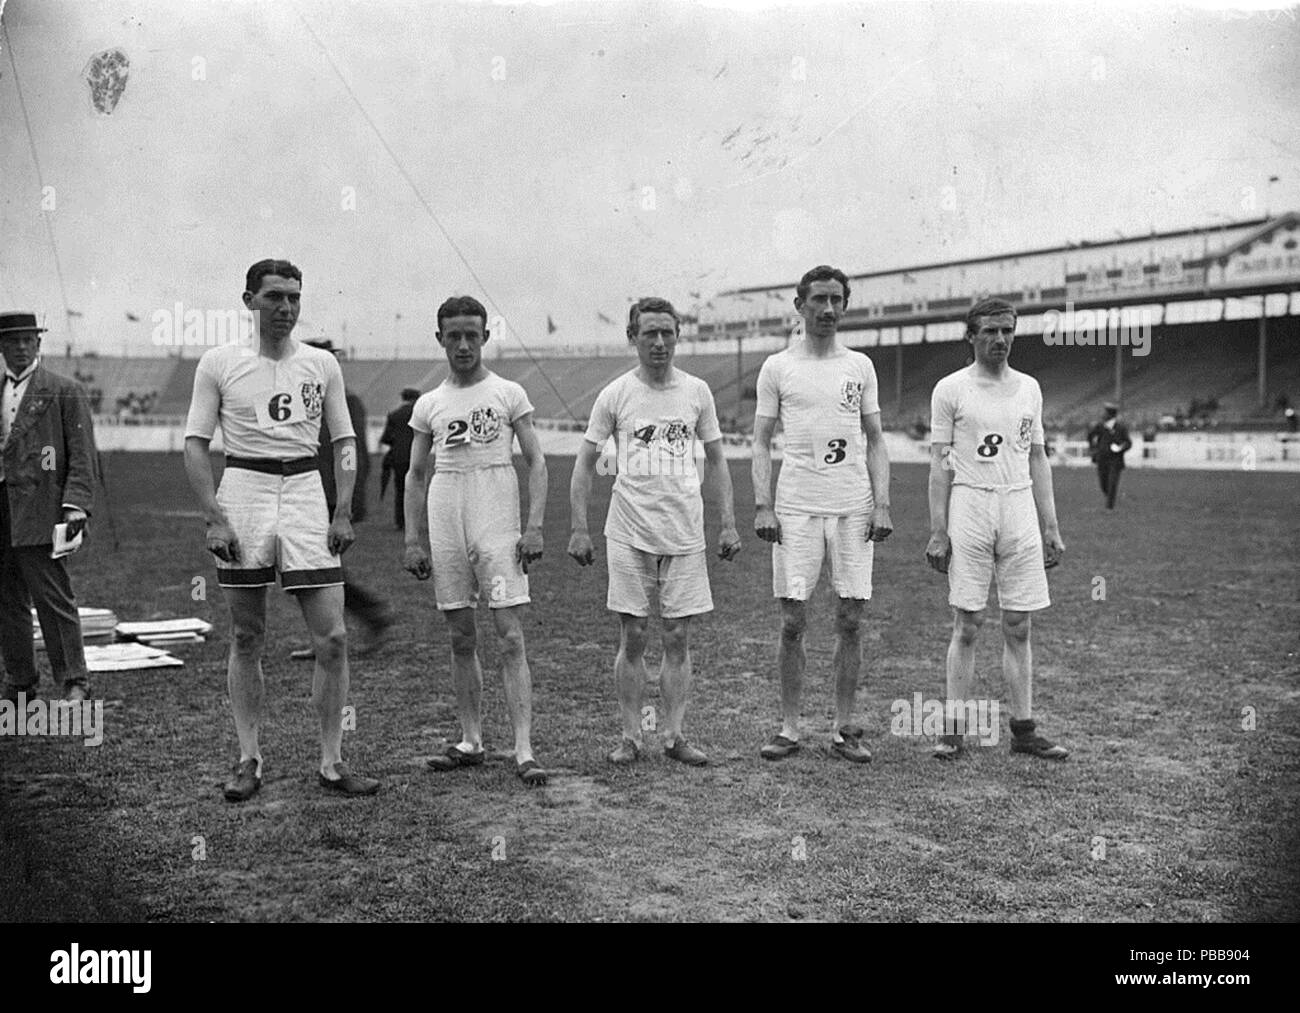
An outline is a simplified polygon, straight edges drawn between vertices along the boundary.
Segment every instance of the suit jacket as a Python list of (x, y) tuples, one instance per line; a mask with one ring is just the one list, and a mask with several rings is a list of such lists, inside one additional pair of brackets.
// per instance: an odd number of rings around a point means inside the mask
[[(364, 406), (358, 395), (346, 393), (346, 402), (357, 442), (357, 464), (352, 503), (352, 522), (364, 521), (366, 514), (366, 486), (368, 481), (370, 462), (366, 434), (366, 415)], [(327, 423), (322, 415), (318, 453), (318, 466), (324, 487), (327, 505), (332, 517), (337, 501), (333, 457), (333, 442)]]
[(15, 546), (51, 545), (54, 525), (61, 522), (64, 504), (74, 505), (89, 514), (93, 505), (95, 458), (93, 427), (88, 397), (78, 383), (49, 371), (42, 365), (37, 368), (28, 383), (3, 452), (5, 483), (11, 519), (11, 543)]
[[(1124, 455), (1132, 446), (1129, 431), (1122, 421), (1116, 420), (1113, 430), (1108, 430), (1103, 422), (1099, 422), (1093, 426), (1088, 435), (1090, 454), (1094, 463), (1100, 465), (1116, 463), (1122, 468), (1124, 464)], [(1120, 448), (1117, 452), (1110, 449), (1112, 444), (1117, 444)]]
[(403, 404), (388, 414), (385, 428), (380, 438), (380, 443), (392, 447), (387, 456), (392, 469), (405, 473), (409, 468), (414, 433), (410, 426), (414, 402)]

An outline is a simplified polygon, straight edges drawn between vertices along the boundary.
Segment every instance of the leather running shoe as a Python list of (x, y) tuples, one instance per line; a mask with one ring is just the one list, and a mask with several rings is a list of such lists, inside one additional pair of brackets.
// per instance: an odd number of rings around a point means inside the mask
[(866, 763), (872, 759), (872, 753), (859, 742), (864, 731), (860, 728), (845, 726), (838, 731), (843, 741), (832, 741), (831, 750), (833, 754), (855, 763)]
[(623, 738), (620, 744), (608, 757), (609, 762), (618, 765), (628, 765), (636, 762), (639, 756), (640, 749), (636, 742), (628, 738)]
[(799, 751), (801, 747), (799, 741), (788, 739), (784, 735), (778, 734), (760, 749), (760, 755), (766, 760), (781, 760)]
[(1069, 756), (1069, 751), (1064, 747), (1053, 743), (1040, 735), (1034, 734), (1023, 736), (1013, 736), (1011, 746), (1011, 752), (1027, 754), (1041, 759), (1062, 760)]
[(708, 755), (698, 748), (691, 746), (683, 737), (678, 737), (673, 745), (664, 749), (665, 757), (696, 767), (708, 765)]
[(225, 784), (223, 793), (226, 800), (230, 802), (242, 802), (247, 800), (260, 789), (262, 781), (258, 773), (258, 761), (255, 757), (240, 762), (236, 765), (232, 779)]
[(932, 752), (934, 758), (942, 760), (955, 760), (964, 754), (964, 736), (954, 735), (943, 735), (936, 744)]
[(339, 775), (338, 779), (329, 779), (322, 773), (317, 775), (321, 785), (329, 791), (347, 795), (371, 795), (377, 793), (381, 783), (376, 779), (366, 777), (352, 773), (347, 763), (341, 761), (334, 764), (333, 771)]

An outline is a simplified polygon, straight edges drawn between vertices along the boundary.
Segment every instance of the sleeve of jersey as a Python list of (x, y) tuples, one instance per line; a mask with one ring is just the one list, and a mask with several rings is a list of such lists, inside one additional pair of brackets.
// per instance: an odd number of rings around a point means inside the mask
[(773, 358), (769, 357), (761, 366), (757, 383), (756, 414), (767, 417), (778, 418), (780, 414), (780, 403), (778, 383)]
[(419, 398), (413, 408), (409, 423), (411, 429), (417, 432), (427, 434), (431, 434), (431, 402), (427, 399), (431, 396), (427, 393)]
[(954, 407), (946, 384), (941, 381), (935, 388), (932, 397), (930, 428), (930, 438), (932, 443), (951, 444), (954, 438)]
[(520, 385), (514, 384), (511, 392), (510, 411), (509, 419), (512, 424), (523, 416), (533, 412), (534, 408), (524, 388)]
[(219, 419), (220, 392), (211, 357), (206, 355), (200, 359), (195, 375), (191, 402), (186, 423), (185, 436), (211, 440)]
[(597, 397), (592, 409), (585, 437), (589, 441), (600, 447), (604, 446), (605, 442), (613, 433), (616, 427), (616, 415), (613, 409), (613, 384), (604, 388)]
[(698, 386), (700, 406), (696, 424), (696, 436), (703, 443), (709, 443), (720, 439), (722, 434), (717, 414), (715, 400), (706, 382), (700, 381)]
[(348, 408), (341, 368), (331, 354), (326, 365), (325, 416), (333, 442), (350, 437), (356, 437)]
[(1045, 432), (1042, 415), (1043, 411), (1043, 401), (1041, 387), (1035, 379), (1034, 384), (1034, 394), (1035, 408), (1031, 431), (1031, 444), (1045, 444)]
[(863, 387), (861, 401), (861, 415), (867, 415), (875, 414), (880, 412), (878, 381), (874, 365), (869, 358), (864, 356), (863, 367)]

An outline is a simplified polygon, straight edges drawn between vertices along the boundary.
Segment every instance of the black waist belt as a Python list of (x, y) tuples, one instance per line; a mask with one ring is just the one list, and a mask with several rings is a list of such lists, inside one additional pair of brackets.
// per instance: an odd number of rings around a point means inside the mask
[(228, 456), (226, 460), (226, 467), (240, 468), (264, 473), (290, 476), (318, 470), (318, 458), (311, 457), (285, 461), (267, 459), (232, 457)]

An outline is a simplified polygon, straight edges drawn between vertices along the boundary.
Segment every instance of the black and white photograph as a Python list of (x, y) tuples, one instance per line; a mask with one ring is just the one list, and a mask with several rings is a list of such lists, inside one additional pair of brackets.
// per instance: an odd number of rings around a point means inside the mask
[[(170, 925), (498, 923), (893, 923), (1127, 927), (1086, 964), (1091, 985), (1250, 986), (1249, 924), (1300, 921), (1300, 7), (1252, 0), (1195, 3), (323, 0), (4, 0), (0, 29), (0, 922), (150, 927), (162, 946)], [(58, 933), (8, 969), (39, 985), (94, 984), (164, 995), (161, 950)]]

